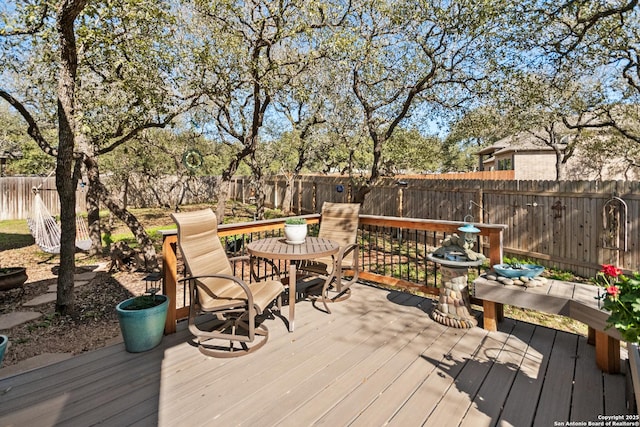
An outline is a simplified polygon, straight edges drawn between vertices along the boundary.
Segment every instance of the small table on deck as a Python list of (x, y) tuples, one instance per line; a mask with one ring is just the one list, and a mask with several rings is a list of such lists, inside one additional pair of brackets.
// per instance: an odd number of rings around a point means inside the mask
[[(247, 250), (251, 256), (260, 258), (296, 261), (313, 259), (335, 255), (339, 250), (339, 244), (328, 239), (316, 237), (306, 237), (305, 242), (301, 244), (288, 244), (283, 237), (276, 237), (262, 239), (250, 242), (247, 246)], [(294, 262), (290, 262), (289, 269), (289, 331), (293, 332), (294, 328), (296, 293), (296, 266)], [(327, 280), (332, 280), (336, 270), (335, 264), (331, 275)], [(334, 265), (336, 261), (334, 256)]]

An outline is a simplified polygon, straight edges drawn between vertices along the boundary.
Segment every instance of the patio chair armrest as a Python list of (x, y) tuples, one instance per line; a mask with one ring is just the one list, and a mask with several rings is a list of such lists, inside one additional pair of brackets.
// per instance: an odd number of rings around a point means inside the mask
[(336, 254), (337, 262), (337, 266), (341, 266), (343, 258), (350, 253), (354, 251), (354, 265), (358, 266), (357, 265), (358, 261), (358, 250), (359, 246), (358, 243), (354, 243), (341, 247), (337, 255)]
[(340, 248), (339, 255), (339, 256), (343, 257), (347, 254), (353, 251), (357, 251), (359, 244), (357, 243), (353, 243), (344, 246)]

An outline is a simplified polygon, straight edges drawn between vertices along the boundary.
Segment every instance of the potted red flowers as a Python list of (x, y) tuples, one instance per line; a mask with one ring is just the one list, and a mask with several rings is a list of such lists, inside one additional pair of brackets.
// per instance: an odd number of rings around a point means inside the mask
[(618, 330), (625, 341), (632, 343), (637, 343), (640, 335), (640, 274), (636, 272), (629, 276), (623, 274), (620, 269), (612, 265), (603, 265), (601, 271), (596, 274), (596, 283), (604, 288), (605, 291), (601, 298), (603, 301), (603, 308), (607, 310), (611, 313), (607, 321), (610, 327), (614, 327)]

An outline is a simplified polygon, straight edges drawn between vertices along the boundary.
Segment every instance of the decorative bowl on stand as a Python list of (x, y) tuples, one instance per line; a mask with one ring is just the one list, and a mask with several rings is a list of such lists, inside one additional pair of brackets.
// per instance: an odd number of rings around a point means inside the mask
[(526, 277), (530, 278), (534, 278), (541, 274), (545, 269), (545, 267), (533, 264), (497, 264), (493, 265), (493, 269), (498, 275), (510, 278)]

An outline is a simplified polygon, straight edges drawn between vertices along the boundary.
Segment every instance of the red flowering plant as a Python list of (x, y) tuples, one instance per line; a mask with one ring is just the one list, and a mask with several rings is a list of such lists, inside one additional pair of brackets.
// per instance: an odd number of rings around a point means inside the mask
[(628, 342), (638, 342), (640, 334), (640, 274), (636, 272), (630, 277), (623, 274), (621, 270), (612, 265), (602, 265), (602, 270), (598, 272), (595, 279), (597, 284), (604, 287), (605, 291), (600, 298), (604, 301), (603, 308), (611, 313), (607, 321), (609, 327), (615, 327), (620, 333), (623, 339)]

